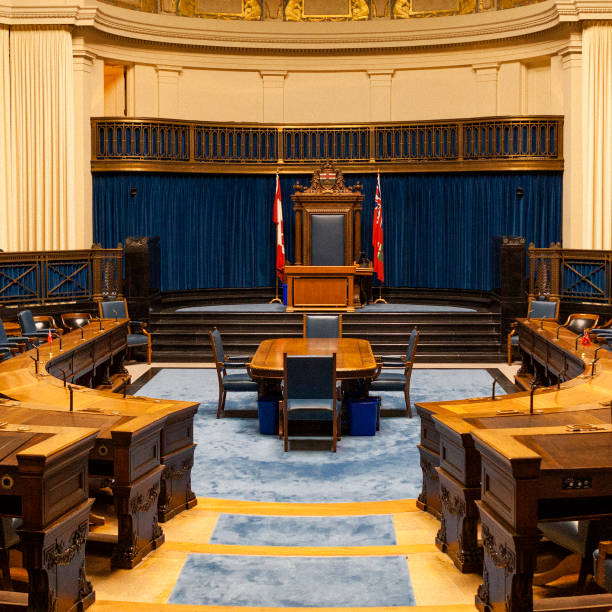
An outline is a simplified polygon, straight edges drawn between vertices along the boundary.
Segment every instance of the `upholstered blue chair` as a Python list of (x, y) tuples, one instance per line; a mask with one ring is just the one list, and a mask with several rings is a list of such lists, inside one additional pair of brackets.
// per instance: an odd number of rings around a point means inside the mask
[[(370, 384), (370, 391), (378, 392), (393, 391), (404, 391), (406, 409), (405, 414), (410, 417), (412, 416), (410, 397), (410, 382), (417, 349), (419, 336), (420, 332), (415, 327), (411, 332), (407, 352), (405, 356), (396, 360), (394, 356), (379, 358), (379, 366), (378, 375)], [(386, 367), (403, 368), (403, 372), (394, 372), (382, 370), (382, 366)]]
[(289, 423), (294, 420), (331, 421), (332, 425), (332, 451), (336, 453), (337, 443), (339, 436), (339, 412), (337, 408), (336, 369), (336, 353), (329, 356), (311, 355), (289, 356), (284, 353), (283, 394), (282, 408), (283, 426), (284, 450), (288, 452), (289, 440)]
[(607, 591), (612, 593), (612, 541), (608, 540), (600, 542), (599, 547), (594, 553), (594, 559), (595, 565), (594, 572), (595, 580), (599, 586)]
[[(134, 347), (143, 346), (147, 347), (147, 363), (151, 364), (151, 335), (147, 332), (145, 323), (137, 321), (129, 320), (129, 332), (127, 338), (128, 350)], [(120, 300), (99, 302), (99, 312), (100, 318), (107, 319), (129, 319), (128, 309), (126, 299)]]
[[(557, 321), (560, 302), (558, 299), (552, 300), (546, 300), (531, 298), (529, 299), (527, 319), (551, 321)], [(516, 324), (513, 324), (512, 328), (507, 337), (507, 357), (508, 365), (512, 364), (512, 352), (513, 348), (518, 347), (519, 338), (516, 334)]]
[(303, 317), (303, 338), (338, 338), (342, 336), (342, 315), (305, 315)]
[(219, 388), (219, 396), (217, 413), (216, 418), (220, 418), (223, 414), (227, 392), (258, 392), (258, 383), (252, 380), (247, 371), (228, 374), (227, 368), (248, 368), (248, 356), (242, 355), (231, 358), (225, 355), (221, 334), (216, 327), (208, 333), (209, 335), (217, 372)]
[(581, 564), (577, 587), (579, 591), (583, 591), (587, 577), (593, 570), (593, 554), (602, 539), (606, 539), (612, 536), (612, 520), (587, 520), (573, 521), (543, 522), (538, 524), (539, 530), (546, 538), (581, 557)]
[(37, 341), (33, 342), (30, 339), (23, 336), (8, 336), (5, 329), (2, 321), (0, 319), (0, 348), (8, 349), (11, 352), (18, 352), (31, 349)]
[(30, 310), (25, 310), (18, 313), (17, 317), (20, 327), (22, 336), (38, 342), (45, 340), (48, 336), (50, 330), (53, 337), (59, 336), (55, 328), (38, 329), (32, 313)]

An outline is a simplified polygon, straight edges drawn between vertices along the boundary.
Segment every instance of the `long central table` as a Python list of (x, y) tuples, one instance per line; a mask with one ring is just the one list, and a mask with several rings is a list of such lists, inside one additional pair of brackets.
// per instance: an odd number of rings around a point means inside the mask
[(283, 355), (325, 355), (336, 354), (336, 363), (337, 379), (344, 380), (371, 378), (376, 372), (378, 367), (368, 340), (350, 338), (280, 338), (272, 340), (265, 340), (259, 346), (250, 364), (250, 374), (255, 379), (283, 379)]

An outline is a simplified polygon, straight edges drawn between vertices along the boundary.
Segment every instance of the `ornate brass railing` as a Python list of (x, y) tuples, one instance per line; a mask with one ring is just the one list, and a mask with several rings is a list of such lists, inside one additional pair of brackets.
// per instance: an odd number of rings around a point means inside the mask
[(104, 249), (96, 246), (89, 250), (10, 252), (0, 253), (0, 304), (42, 304), (54, 302), (98, 300), (122, 295), (123, 250), (120, 244), (117, 249)]
[(92, 120), (92, 167), (93, 171), (138, 170), (189, 172), (274, 172), (278, 168), (290, 172), (323, 160), (330, 159), (353, 166), (356, 171), (373, 171), (381, 167), (388, 171), (511, 169), (558, 170), (563, 168), (562, 145), (563, 118), (556, 116), (531, 116), (525, 117), (472, 119), (426, 122), (337, 125), (310, 125), (292, 126), (261, 124), (226, 124), (176, 121), (105, 118)]
[(529, 251), (529, 290), (530, 296), (546, 295), (568, 301), (576, 301), (610, 305), (612, 301), (612, 251), (569, 249), (562, 249), (560, 244), (552, 244), (550, 248), (535, 248), (530, 244)]

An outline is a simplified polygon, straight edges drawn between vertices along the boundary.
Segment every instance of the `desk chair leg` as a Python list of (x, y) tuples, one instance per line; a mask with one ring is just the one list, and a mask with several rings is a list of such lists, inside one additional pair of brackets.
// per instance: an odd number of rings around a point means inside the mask
[(287, 452), (288, 450), (288, 414), (286, 409), (284, 409), (283, 412), (283, 427), (284, 447), (284, 451)]
[(411, 405), (410, 400), (410, 394), (409, 389), (405, 389), (405, 393), (404, 391), (405, 397), (406, 411), (410, 419), (412, 417)]
[(507, 340), (507, 363), (509, 366), (512, 365), (512, 347), (510, 337), (508, 337)]
[(337, 418), (333, 418), (333, 434), (332, 447), (332, 451), (335, 453), (337, 449), (337, 445), (338, 425)]
[(219, 419), (222, 415), (224, 411), (224, 407), (226, 396), (226, 391), (220, 389), (219, 393), (219, 397), (218, 408), (216, 418)]
[(151, 345), (150, 340), (147, 349), (147, 362), (149, 366), (151, 363)]

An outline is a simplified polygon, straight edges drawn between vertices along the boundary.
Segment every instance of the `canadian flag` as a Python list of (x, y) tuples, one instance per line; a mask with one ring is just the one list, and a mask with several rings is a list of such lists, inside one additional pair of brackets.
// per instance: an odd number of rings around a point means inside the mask
[(283, 227), (282, 204), (279, 176), (277, 173), (276, 178), (276, 190), (274, 204), (273, 220), (276, 227), (276, 271), (282, 283), (284, 279), (285, 253)]
[(372, 245), (373, 243), (373, 265), (374, 271), (381, 283), (384, 282), (384, 269), (383, 246), (382, 206), (380, 183), (380, 175), (378, 174), (375, 196), (375, 204), (373, 222)]

